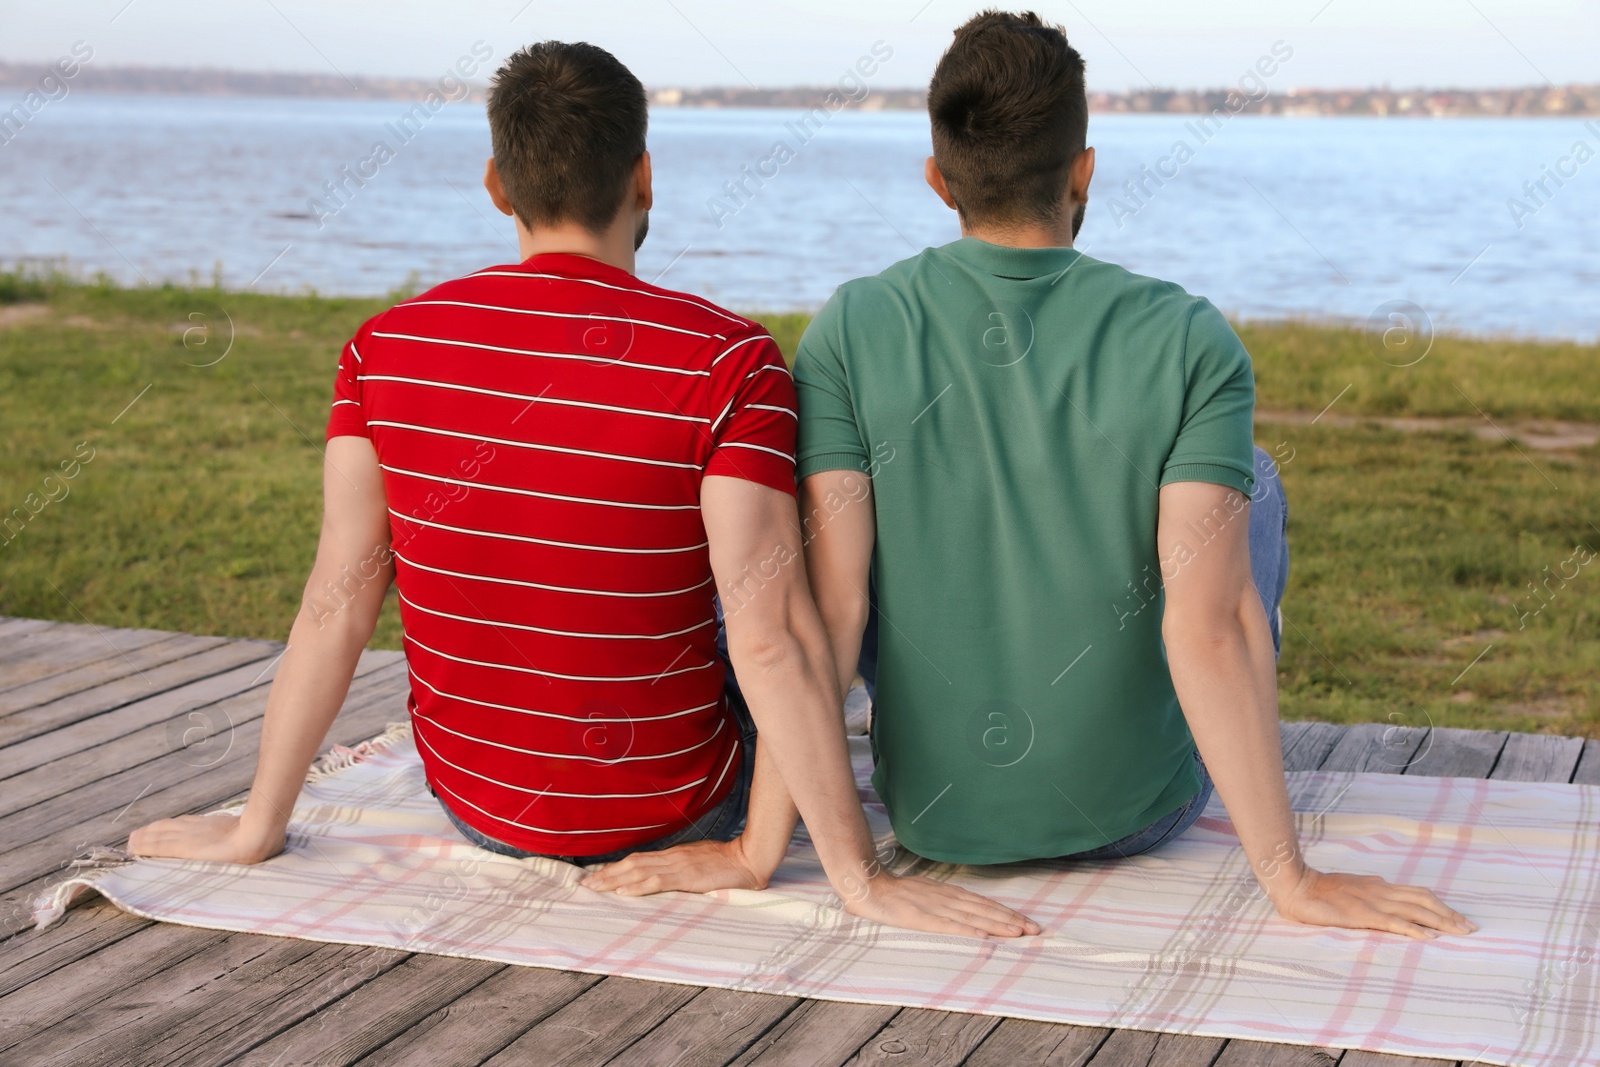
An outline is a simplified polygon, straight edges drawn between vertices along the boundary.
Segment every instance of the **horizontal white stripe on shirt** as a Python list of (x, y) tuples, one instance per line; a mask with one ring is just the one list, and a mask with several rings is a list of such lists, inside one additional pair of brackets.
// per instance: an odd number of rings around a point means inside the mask
[(494, 821), (540, 833), (555, 835), (571, 835), (582, 834), (593, 835), (618, 832), (657, 829), (672, 825), (668, 823), (653, 824), (642, 826), (599, 829), (567, 830), (556, 830), (519, 822), (495, 815), (464, 798), (440, 782), (439, 788), (450, 795), (460, 804), (474, 809)]
[(522, 400), (558, 406), (574, 407), (673, 420), (701, 423), (709, 423), (709, 419), (678, 413), (670, 413), (550, 397), (544, 394), (530, 395), (428, 379), (391, 375), (357, 375), (357, 381), (387, 381)]
[[(456, 770), (505, 789), (545, 796), (582, 799), (645, 799), (669, 795), (697, 787), (705, 782), (709, 776), (703, 776), (674, 789), (643, 793), (574, 793), (555, 791), (549, 788), (541, 790), (502, 781), (462, 766), (444, 757), (424, 738), (419, 737), (420, 741), (436, 759)], [(426, 716), (418, 713), (419, 717), (445, 732), (454, 733)], [(513, 749), (520, 752), (528, 750)]]
[(458, 615), (419, 605), (401, 592), (398, 599), (419, 611), (440, 617), (497, 628), (501, 627), (562, 637), (611, 640), (659, 640), (691, 633), (717, 623), (714, 616), (692, 626), (676, 631), (660, 634), (621, 634), (566, 631), (504, 621), (484, 619)]
[(356, 401), (349, 399), (340, 399), (335, 401), (332, 406), (335, 407), (346, 404), (359, 406)]
[(403, 634), (403, 640), (411, 642), (431, 654), (468, 665), (512, 671), (519, 673), (579, 682), (623, 682), (656, 681), (661, 679), (712, 668), (718, 665), (716, 660), (675, 670), (667, 670), (651, 674), (624, 676), (595, 676), (573, 675), (490, 661), (477, 660), (450, 654), (434, 649), (409, 634)]
[(500, 438), (479, 434), (472, 434), (423, 425), (386, 420), (369, 420), (367, 426), (384, 426), (463, 439), (528, 449), (647, 465), (693, 470), (701, 469), (698, 464), (653, 459)]
[(585, 754), (556, 753), (518, 747), (473, 736), (444, 726), (420, 711), (413, 710), (412, 714), (434, 727), (464, 740), (522, 754), (554, 759), (573, 760), (609, 766), (630, 762), (643, 762), (685, 755), (704, 747), (720, 737), (726, 724), (727, 719), (719, 719), (716, 728), (703, 740), (685, 748), (669, 752), (644, 755), (628, 755), (607, 759)]
[(465, 528), (404, 515), (392, 508), (387, 509), (391, 515), (403, 522), (463, 534), (537, 544), (560, 548), (621, 554), (662, 555), (697, 551), (708, 547), (707, 540), (691, 546), (668, 548), (636, 548), (582, 544), (493, 531)]
[(359, 353), (355, 345), (353, 339), (349, 343), (350, 349), (358, 364), (362, 362), (362, 358)]
[(449, 576), (556, 592), (609, 597), (630, 598), (647, 598), (673, 596), (696, 591), (714, 582), (709, 574), (706, 579), (696, 585), (679, 589), (656, 592), (630, 592), (559, 586), (521, 580), (449, 570), (415, 562), (396, 550), (393, 555), (408, 566), (421, 570)]
[(797, 413), (790, 409), (782, 406), (751, 403), (746, 405), (746, 409), (750, 409), (763, 410), (783, 413), (797, 419)]
[[(405, 302), (405, 307), (435, 305), (466, 307), (477, 309), (543, 317), (617, 322), (660, 329), (676, 333), (705, 338), (721, 338), (721, 334), (712, 334), (642, 319), (636, 319), (624, 316), (610, 316), (586, 312), (562, 312), (549, 310), (513, 307), (452, 300), (410, 300)], [(646, 366), (639, 364), (627, 364), (631, 366)]]
[(531, 272), (486, 270), (474, 273), (471, 277), (517, 277), (578, 282), (643, 296), (689, 304), (741, 326), (747, 325), (745, 321), (729, 314), (704, 301), (692, 297), (676, 296), (602, 282), (597, 280), (565, 275)]
[(765, 452), (794, 463), (793, 457), (787, 453), (761, 445), (743, 442), (723, 442), (717, 448), (746, 448)]
[(487, 343), (421, 335), (374, 331), (372, 336), (447, 346), (468, 348), (516, 355), (582, 362), (608, 366), (619, 366), (687, 376), (709, 376), (710, 371), (635, 362), (591, 353), (575, 353), (524, 349)]
[(688, 709), (658, 715), (613, 717), (591, 716), (575, 716), (513, 706), (463, 696), (444, 691), (434, 686), (420, 675), (412, 665), (407, 665), (412, 678), (440, 698), (467, 703), (513, 713), (554, 719), (578, 723), (649, 722), (661, 721), (701, 712), (717, 707), (721, 700), (715, 701)]
[(388, 472), (433, 481), (496, 492), (576, 503), (642, 510), (669, 511), (700, 511), (699, 504), (674, 505), (615, 501), (550, 493), (477, 481), (462, 480), (391, 466), (380, 462), (380, 468)]

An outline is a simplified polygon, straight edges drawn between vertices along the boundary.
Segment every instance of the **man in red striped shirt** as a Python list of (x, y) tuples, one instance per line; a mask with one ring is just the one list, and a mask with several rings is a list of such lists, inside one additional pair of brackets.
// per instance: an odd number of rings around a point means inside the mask
[[(522, 261), (450, 281), (371, 318), (342, 350), (327, 432), (324, 527), (304, 602), (268, 700), (255, 783), (242, 815), (167, 819), (136, 831), (129, 844), (136, 853), (254, 863), (278, 853), (301, 782), (342, 701), (391, 579), (398, 585), (414, 733), (430, 789), (468, 840), (506, 856), (544, 855), (590, 866), (657, 852), (674, 888), (764, 887), (799, 816), (804, 817), (829, 877), (851, 913), (913, 928), (978, 936), (1015, 936), (1039, 929), (1022, 915), (952, 885), (892, 876), (877, 866), (847, 759), (832, 652), (806, 584), (795, 495), (796, 392), (779, 350), (761, 325), (633, 277), (635, 251), (644, 238), (652, 195), (643, 86), (611, 54), (590, 45), (544, 42), (514, 54), (496, 76), (488, 106), (494, 152), (484, 183), (497, 208), (516, 219)], [(594, 890), (649, 893), (664, 884), (639, 859), (585, 877)]]

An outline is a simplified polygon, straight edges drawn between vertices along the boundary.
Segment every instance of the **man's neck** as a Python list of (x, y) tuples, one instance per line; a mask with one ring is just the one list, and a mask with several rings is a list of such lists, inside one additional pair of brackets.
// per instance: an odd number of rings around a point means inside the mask
[(1073, 238), (1071, 222), (1068, 218), (1056, 223), (1034, 223), (1010, 226), (979, 225), (971, 228), (963, 222), (961, 228), (962, 235), (992, 244), (1018, 248), (1073, 248)]
[(635, 250), (632, 233), (623, 225), (614, 224), (601, 234), (596, 234), (576, 224), (563, 224), (555, 226), (540, 226), (530, 233), (518, 219), (516, 226), (520, 257), (524, 261), (536, 255), (557, 253), (583, 256), (601, 261), (631, 274), (635, 273)]

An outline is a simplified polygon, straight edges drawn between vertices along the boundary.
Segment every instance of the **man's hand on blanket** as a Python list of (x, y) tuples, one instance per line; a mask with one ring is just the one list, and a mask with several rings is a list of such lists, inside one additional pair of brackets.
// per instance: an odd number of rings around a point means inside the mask
[(580, 880), (580, 884), (595, 891), (637, 896), (673, 891), (703, 893), (730, 888), (765, 889), (770, 871), (763, 875), (747, 857), (742, 847), (742, 837), (726, 842), (709, 840), (689, 843), (658, 851), (633, 853), (616, 862), (599, 867)]
[(136, 830), (130, 835), (128, 851), (134, 855), (248, 864), (259, 863), (281, 852), (284, 846), (284, 836), (281, 832), (274, 838), (248, 834), (242, 826), (240, 817), (232, 814), (186, 815), (158, 820)]
[(1026, 916), (988, 898), (953, 885), (916, 875), (898, 876), (880, 870), (845, 898), (845, 910), (850, 914), (901, 928), (976, 938), (1033, 936), (1041, 933), (1041, 927)]
[(1434, 939), (1440, 932), (1467, 934), (1478, 930), (1477, 925), (1443, 903), (1428, 889), (1391, 883), (1378, 876), (1324, 873), (1305, 866), (1292, 887), (1273, 895), (1275, 905), (1282, 916), (1312, 925), (1384, 931), (1421, 939)]
[[(964, 889), (918, 876), (897, 877), (879, 869), (872, 878), (852, 883), (844, 908), (852, 915), (903, 928), (972, 937), (1012, 937), (1039, 934), (1040, 927), (1025, 916), (987, 898)], [(635, 853), (586, 875), (579, 883), (592, 890), (638, 896), (676, 890), (702, 893), (726, 888), (765, 889), (771, 866), (755, 864), (747, 857), (738, 838), (728, 842), (701, 841), (655, 852)]]

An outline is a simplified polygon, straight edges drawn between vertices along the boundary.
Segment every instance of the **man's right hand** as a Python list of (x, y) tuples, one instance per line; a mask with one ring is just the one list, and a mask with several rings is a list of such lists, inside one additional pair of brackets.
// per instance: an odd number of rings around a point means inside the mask
[(185, 815), (158, 820), (137, 829), (130, 835), (128, 851), (134, 855), (244, 864), (256, 864), (277, 855), (284, 849), (285, 836), (282, 832), (272, 835), (250, 834), (244, 829), (240, 815), (232, 814), (209, 814), (205, 815)]
[(881, 871), (870, 879), (856, 884), (844, 899), (845, 910), (855, 916), (899, 927), (935, 933), (979, 938), (1031, 936), (1041, 933), (1041, 927), (1029, 918), (988, 898), (959, 887), (920, 876), (898, 877)]
[(1392, 883), (1378, 876), (1325, 873), (1306, 867), (1291, 888), (1279, 893), (1273, 903), (1283, 917), (1314, 925), (1355, 929), (1368, 929), (1400, 934), (1417, 939), (1433, 939), (1441, 932), (1467, 934), (1479, 928), (1425, 888)]

